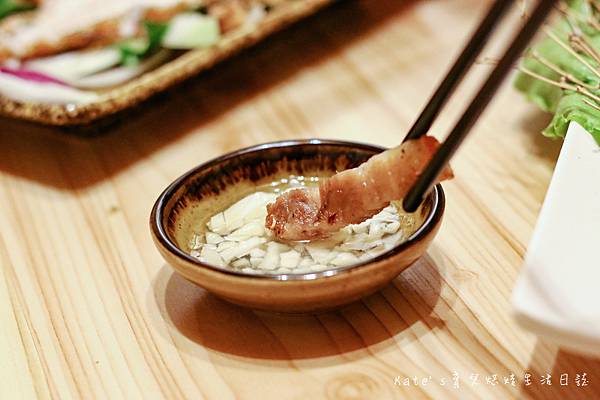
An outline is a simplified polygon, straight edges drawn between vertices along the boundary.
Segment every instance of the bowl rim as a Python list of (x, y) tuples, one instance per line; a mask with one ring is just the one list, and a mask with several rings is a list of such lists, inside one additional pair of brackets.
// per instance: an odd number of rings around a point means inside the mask
[(445, 207), (445, 195), (441, 184), (436, 184), (428, 196), (432, 196), (432, 205), (429, 213), (420, 227), (404, 241), (374, 258), (355, 264), (316, 272), (271, 274), (252, 274), (204, 263), (179, 248), (169, 237), (163, 224), (165, 208), (174, 195), (185, 182), (200, 171), (239, 156), (255, 153), (275, 148), (298, 147), (309, 145), (320, 145), (346, 147), (351, 147), (363, 150), (379, 152), (386, 151), (385, 147), (367, 143), (330, 139), (299, 139), (297, 140), (285, 140), (263, 143), (232, 151), (202, 163), (186, 172), (176, 179), (164, 189), (155, 202), (150, 215), (150, 227), (155, 240), (172, 255), (181, 260), (200, 268), (204, 268), (216, 273), (234, 276), (241, 278), (280, 281), (306, 281), (335, 276), (355, 270), (384, 260), (400, 253), (426, 236), (437, 224), (443, 215)]

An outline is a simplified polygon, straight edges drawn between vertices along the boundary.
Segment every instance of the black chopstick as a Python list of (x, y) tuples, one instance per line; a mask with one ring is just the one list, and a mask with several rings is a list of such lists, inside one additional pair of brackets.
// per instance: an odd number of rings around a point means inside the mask
[(424, 196), (430, 189), (476, 121), (488, 104), (514, 63), (525, 49), (554, 6), (556, 0), (540, 0), (533, 12), (510, 46), (506, 51), (477, 94), (473, 99), (462, 116), (458, 121), (451, 132), (441, 145), (408, 193), (403, 202), (403, 208), (408, 212), (414, 212), (421, 203)]
[(415, 139), (427, 133), (437, 116), (456, 87), (461, 81), (465, 74), (481, 51), (495, 27), (504, 14), (508, 7), (513, 2), (505, 0), (497, 0), (492, 6), (463, 50), (456, 60), (454, 64), (448, 72), (413, 125), (404, 139), (404, 141)]

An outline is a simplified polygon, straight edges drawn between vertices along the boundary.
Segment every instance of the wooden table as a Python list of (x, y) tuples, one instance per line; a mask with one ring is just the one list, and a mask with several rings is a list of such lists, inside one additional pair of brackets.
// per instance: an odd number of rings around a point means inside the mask
[[(517, 327), (510, 314), (510, 296), (561, 145), (538, 134), (548, 119), (506, 84), (453, 162), (457, 178), (445, 185), (448, 203), (443, 227), (427, 255), (381, 292), (336, 312), (314, 316), (288, 317), (255, 312), (224, 303), (173, 274), (152, 245), (147, 218), (154, 200), (169, 182), (198, 163), (243, 146), (285, 138), (328, 137), (395, 145), (402, 137), (489, 3), (473, 0), (403, 2), (374, 0), (341, 2), (154, 101), (103, 136), (92, 139), (69, 138), (54, 130), (2, 119), (0, 135), (0, 398), (123, 398), (292, 399), (485, 398), (532, 397), (542, 399), (600, 397), (600, 362), (567, 353)], [(465, 104), (477, 79), (490, 68), (479, 64), (469, 82), (458, 93), (433, 131), (444, 134)], [(574, 381), (577, 374), (587, 373), (589, 386), (579, 388)], [(515, 24), (508, 23), (496, 42), (503, 43)], [(552, 387), (540, 383), (541, 374), (552, 374)], [(569, 386), (560, 386), (559, 375), (569, 373)], [(455, 388), (452, 373), (459, 375), (460, 388)], [(531, 373), (531, 386), (524, 383), (526, 373)], [(514, 373), (515, 385), (503, 381)], [(485, 55), (498, 55), (493, 45)]]

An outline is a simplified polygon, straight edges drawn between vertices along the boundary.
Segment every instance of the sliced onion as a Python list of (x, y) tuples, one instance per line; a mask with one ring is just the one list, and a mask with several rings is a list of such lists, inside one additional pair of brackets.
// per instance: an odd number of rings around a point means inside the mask
[(21, 68), (12, 68), (4, 66), (0, 68), (0, 72), (14, 76), (28, 81), (44, 83), (53, 83), (62, 85), (67, 86), (67, 84), (62, 81), (48, 75), (42, 73)]
[(170, 51), (166, 50), (162, 50), (135, 66), (122, 66), (70, 81), (71, 85), (81, 88), (92, 89), (96, 89), (112, 87), (130, 80), (142, 74), (147, 71), (152, 69), (165, 62), (170, 57)]
[(79, 104), (88, 103), (97, 99), (98, 95), (92, 92), (84, 91), (53, 82), (43, 82), (24, 79), (8, 73), (0, 72), (0, 94), (13, 100), (25, 102), (36, 102), (56, 104)]
[(34, 59), (23, 64), (26, 69), (46, 74), (68, 82), (105, 70), (119, 64), (121, 60), (121, 56), (119, 50), (112, 47), (102, 49), (94, 50), (73, 51), (47, 57)]

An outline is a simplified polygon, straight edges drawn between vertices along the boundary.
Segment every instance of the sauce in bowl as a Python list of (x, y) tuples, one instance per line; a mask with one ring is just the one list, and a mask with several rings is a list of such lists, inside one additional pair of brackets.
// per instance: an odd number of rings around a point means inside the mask
[(258, 187), (255, 192), (244, 197), (225, 209), (213, 215), (199, 233), (194, 233), (189, 244), (190, 255), (206, 263), (247, 273), (260, 274), (280, 274), (316, 272), (356, 264), (374, 258), (408, 239), (419, 227), (413, 215), (404, 213), (399, 203), (393, 202), (373, 217), (359, 224), (349, 225), (325, 239), (309, 241), (298, 241), (292, 242), (278, 241), (265, 226), (266, 205), (274, 201), (278, 195), (286, 190), (317, 185), (323, 177), (315, 176), (308, 177), (293, 175)]

